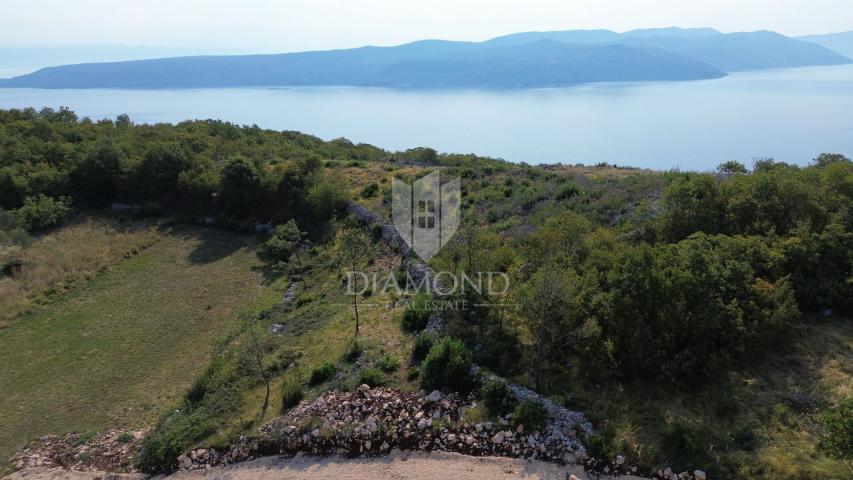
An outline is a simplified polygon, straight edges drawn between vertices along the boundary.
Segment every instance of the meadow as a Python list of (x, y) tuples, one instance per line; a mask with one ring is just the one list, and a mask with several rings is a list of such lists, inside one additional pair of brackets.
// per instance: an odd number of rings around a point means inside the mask
[[(47, 301), (32, 313), (25, 314), (0, 331), (0, 453), (4, 460), (31, 438), (50, 433), (99, 431), (108, 428), (143, 428), (158, 418), (164, 406), (176, 401), (208, 363), (217, 339), (238, 327), (240, 313), (262, 299), (268, 289), (255, 250), (254, 238), (210, 229), (187, 227), (144, 231), (143, 240), (151, 246), (99, 270), (89, 281)], [(42, 252), (69, 234), (80, 240), (80, 226), (74, 226), (37, 242), (23, 251)], [(90, 246), (113, 242), (112, 230), (85, 227), (93, 223), (83, 222)]]

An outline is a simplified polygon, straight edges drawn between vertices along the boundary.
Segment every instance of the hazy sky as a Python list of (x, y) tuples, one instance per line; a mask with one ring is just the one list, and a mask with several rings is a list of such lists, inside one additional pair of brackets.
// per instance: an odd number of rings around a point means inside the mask
[(0, 46), (47, 45), (73, 45), (99, 43), (163, 46), (217, 46), (274, 48), (282, 51), (357, 46), (366, 44), (387, 45), (425, 38), (480, 40), (506, 33), (530, 30), (605, 28), (621, 31), (639, 27), (680, 26), (710, 26), (726, 31), (769, 29), (792, 35), (853, 30), (853, 2), (848, 0), (425, 0), (137, 0), (0, 0)]

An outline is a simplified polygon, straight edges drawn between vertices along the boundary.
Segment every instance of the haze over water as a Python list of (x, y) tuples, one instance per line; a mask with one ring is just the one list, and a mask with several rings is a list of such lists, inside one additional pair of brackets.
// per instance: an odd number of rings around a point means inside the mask
[(0, 89), (0, 109), (67, 105), (80, 115), (100, 119), (127, 113), (134, 122), (178, 122), (183, 120), (212, 118), (280, 130), (297, 130), (327, 139), (342, 137), (392, 150), (428, 145), (443, 152), (474, 153), (529, 163), (608, 163), (658, 169), (710, 170), (725, 160), (739, 160), (750, 166), (753, 158), (766, 157), (803, 165), (822, 152), (833, 152), (853, 156), (853, 65), (736, 73), (722, 79), (708, 81), (592, 84), (566, 88), (517, 90), (402, 90), (346, 87), (159, 90), (70, 90)]

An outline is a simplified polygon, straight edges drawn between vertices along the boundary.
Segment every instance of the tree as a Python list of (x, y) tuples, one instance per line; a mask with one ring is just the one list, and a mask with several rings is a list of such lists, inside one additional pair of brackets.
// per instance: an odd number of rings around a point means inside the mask
[(19, 227), (29, 231), (39, 231), (47, 229), (60, 224), (69, 211), (67, 199), (56, 199), (40, 194), (36, 197), (29, 197), (24, 201), (24, 205), (14, 212), (17, 224)]
[(353, 286), (353, 291), (348, 292), (352, 298), (352, 303), (355, 316), (355, 335), (358, 336), (360, 318), (359, 320), (358, 301), (357, 280), (361, 271), (373, 257), (374, 251), (374, 246), (367, 237), (360, 229), (352, 228), (347, 228), (339, 235), (338, 244), (338, 260), (342, 266), (347, 269), (347, 274)]
[(166, 195), (177, 193), (180, 174), (192, 166), (192, 159), (188, 152), (178, 144), (157, 144), (147, 151), (142, 162), (137, 168), (137, 175), (139, 192), (150, 200), (156, 200)]
[(668, 239), (673, 242), (683, 239), (695, 232), (703, 232), (712, 234), (720, 232), (724, 211), (719, 186), (716, 179), (711, 174), (688, 174), (675, 181), (666, 188), (663, 195), (663, 202), (664, 208), (662, 213), (663, 229)]
[(828, 456), (844, 463), (853, 475), (853, 398), (848, 398), (839, 404), (836, 408), (824, 411), (821, 416), (821, 423), (824, 431), (823, 436), (818, 445), (818, 450)]
[(269, 405), (270, 389), (270, 379), (264, 366), (263, 359), (263, 349), (259, 337), (258, 326), (259, 328), (259, 323), (257, 319), (253, 319), (250, 321), (249, 328), (250, 338), (252, 342), (251, 345), (254, 361), (258, 369), (260, 378), (261, 378), (265, 385), (265, 396), (262, 408), (261, 417), (262, 419), (265, 414)]
[(731, 160), (732, 161), (727, 161), (721, 164), (717, 167), (717, 171), (726, 178), (737, 174), (743, 174), (747, 173), (746, 167), (741, 163), (737, 161)]
[(115, 199), (120, 190), (120, 183), (122, 172), (122, 167), (125, 157), (124, 152), (110, 140), (104, 140), (95, 145), (93, 150), (83, 157), (71, 174), (71, 178), (75, 193), (75, 199), (79, 198), (83, 202), (90, 205), (99, 206), (106, 205)]
[(291, 219), (284, 225), (279, 225), (272, 236), (264, 245), (267, 251), (275, 260), (282, 261), (289, 261), (290, 257), (297, 253), (299, 244), (304, 234), (300, 231), (296, 222)]
[(325, 179), (311, 186), (307, 193), (306, 200), (311, 215), (314, 220), (319, 221), (327, 220), (333, 217), (336, 212), (343, 208), (347, 201), (346, 188), (335, 181), (329, 179)]
[(295, 220), (291, 219), (284, 225), (277, 226), (275, 231), (271, 238), (263, 245), (272, 258), (279, 262), (287, 263), (292, 258), (294, 258), (300, 271), (304, 268), (299, 253), (299, 244), (304, 237), (305, 233), (300, 231)]
[(220, 199), (223, 208), (239, 216), (246, 216), (259, 207), (262, 196), (263, 181), (259, 168), (251, 161), (245, 157), (238, 155), (228, 160), (222, 171)]
[(522, 322), (532, 340), (534, 355), (534, 377), (537, 390), (541, 390), (543, 367), (548, 358), (555, 356), (566, 357), (562, 354), (565, 349), (576, 346), (582, 335), (584, 320), (576, 302), (578, 297), (575, 287), (579, 283), (577, 277), (573, 272), (560, 270), (555, 264), (548, 264), (539, 269), (528, 282), (524, 283), (517, 293), (519, 306), (522, 313)]

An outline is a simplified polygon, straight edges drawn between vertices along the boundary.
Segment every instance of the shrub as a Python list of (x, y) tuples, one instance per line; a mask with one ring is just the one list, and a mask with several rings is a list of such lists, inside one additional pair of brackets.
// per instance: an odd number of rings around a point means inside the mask
[(386, 355), (378, 362), (378, 366), (382, 371), (387, 373), (391, 373), (395, 371), (399, 368), (399, 362), (396, 357), (390, 355)]
[(523, 425), (527, 431), (543, 431), (549, 417), (548, 413), (541, 402), (532, 400), (526, 400), (517, 406), (513, 412), (512, 421), (515, 426)]
[(309, 383), (313, 386), (314, 385), (318, 385), (327, 381), (334, 377), (337, 372), (337, 368), (329, 362), (325, 362), (319, 366), (312, 371)]
[(16, 222), (18, 226), (28, 231), (40, 231), (59, 225), (70, 210), (67, 205), (68, 199), (57, 199), (41, 194), (36, 197), (30, 197), (26, 198), (23, 205), (15, 211)]
[(836, 408), (824, 411), (821, 416), (821, 424), (823, 428), (823, 436), (818, 446), (819, 451), (830, 457), (843, 462), (853, 471), (853, 397), (844, 401)]
[(617, 455), (618, 451), (615, 444), (615, 432), (612, 426), (608, 424), (603, 428), (599, 429), (596, 433), (584, 435), (584, 444), (590, 457), (594, 459), (603, 460), (608, 460), (613, 458)]
[(375, 197), (379, 189), (379, 187), (377, 183), (374, 182), (367, 185), (365, 185), (361, 191), (361, 198), (370, 198)]
[(417, 363), (423, 360), (428, 354), (435, 342), (435, 337), (429, 333), (421, 333), (415, 338), (412, 350), (411, 359), (413, 363)]
[(213, 433), (216, 429), (213, 424), (203, 410), (197, 410), (190, 413), (174, 415), (145, 437), (139, 457), (138, 463), (141, 470), (151, 473), (167, 473), (174, 469), (177, 457), (202, 439)]
[(293, 380), (284, 383), (282, 390), (282, 411), (285, 412), (299, 404), (304, 397), (302, 386), (300, 382)]
[(557, 200), (564, 201), (569, 199), (575, 196), (579, 193), (577, 187), (573, 184), (567, 183), (559, 186), (556, 192), (555, 197)]
[(126, 432), (120, 434), (116, 437), (116, 441), (120, 444), (126, 444), (131, 442), (134, 438), (135, 437), (131, 434)]
[(411, 333), (423, 330), (426, 326), (431, 313), (426, 306), (429, 299), (429, 295), (422, 292), (418, 294), (406, 308), (404, 312), (401, 324), (404, 331)]
[(470, 367), (473, 357), (471, 352), (457, 339), (447, 337), (433, 346), (423, 363), (421, 370), (421, 385), (426, 390), (430, 390), (446, 388), (463, 393), (468, 393), (475, 387), (476, 381), (470, 371)]
[(513, 411), (518, 406), (518, 401), (503, 381), (487, 381), (481, 389), (481, 396), (484, 404), (492, 415), (505, 415)]
[(20, 274), (23, 269), (27, 264), (28, 262), (18, 258), (13, 258), (6, 261), (0, 262), (0, 277), (5, 276), (11, 277)]
[(348, 348), (344, 355), (344, 360), (348, 363), (353, 363), (360, 358), (363, 352), (363, 347), (355, 340)]
[(701, 429), (679, 420), (676, 420), (666, 426), (661, 438), (661, 446), (673, 464), (673, 468), (688, 468), (693, 466), (708, 465), (712, 460), (709, 455), (712, 441), (706, 441), (709, 437), (706, 432), (702, 432)]
[(370, 368), (360, 370), (357, 382), (360, 385), (365, 384), (371, 387), (376, 387), (383, 386), (385, 383), (382, 373), (379, 370)]
[(347, 190), (337, 183), (329, 180), (324, 180), (314, 185), (310, 188), (306, 197), (306, 201), (314, 220), (322, 221), (331, 218), (338, 210), (342, 209), (348, 200), (346, 192)]
[(278, 261), (287, 261), (296, 250), (303, 235), (295, 221), (291, 219), (284, 225), (277, 226), (273, 235), (265, 242), (264, 247), (267, 253), (274, 259)]

